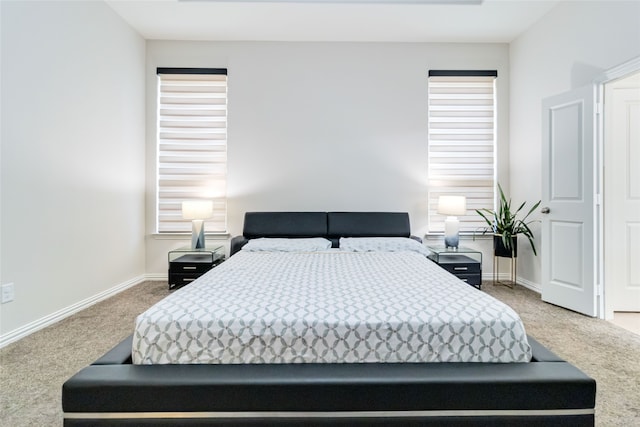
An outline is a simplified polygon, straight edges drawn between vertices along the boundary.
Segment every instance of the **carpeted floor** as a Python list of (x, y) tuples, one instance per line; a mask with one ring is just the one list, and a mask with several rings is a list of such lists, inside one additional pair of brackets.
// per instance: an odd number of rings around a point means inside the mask
[[(6, 347), (0, 350), (0, 425), (9, 427), (30, 426), (58, 426), (62, 425), (61, 388), (64, 381), (131, 333), (135, 316), (168, 294), (166, 282), (145, 282)], [(529, 333), (555, 353), (574, 364), (597, 381), (596, 425), (604, 427), (615, 426), (640, 426), (640, 337), (608, 322), (583, 316), (543, 302), (538, 294), (519, 286), (513, 289), (485, 284), (482, 289), (508, 304), (520, 314)]]

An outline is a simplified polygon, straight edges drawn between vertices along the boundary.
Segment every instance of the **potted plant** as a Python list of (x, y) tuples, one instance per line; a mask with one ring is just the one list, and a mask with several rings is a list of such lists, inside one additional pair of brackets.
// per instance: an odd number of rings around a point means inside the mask
[(500, 198), (498, 211), (485, 208), (475, 210), (486, 222), (489, 225), (483, 229), (482, 235), (491, 232), (494, 236), (494, 250), (496, 256), (509, 257), (517, 257), (517, 236), (520, 234), (526, 236), (531, 246), (533, 253), (537, 256), (536, 249), (534, 243), (534, 236), (529, 226), (532, 221), (526, 222), (527, 219), (539, 205), (542, 201), (538, 201), (521, 219), (517, 217), (527, 202), (523, 202), (516, 210), (512, 210), (511, 201), (506, 198), (500, 185), (498, 184)]

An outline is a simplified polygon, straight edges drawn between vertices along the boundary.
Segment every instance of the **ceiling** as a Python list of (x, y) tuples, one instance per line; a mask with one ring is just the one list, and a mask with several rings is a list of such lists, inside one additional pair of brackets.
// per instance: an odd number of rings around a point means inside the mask
[(292, 0), (276, 1), (260, 0), (252, 1), (240, 0), (104, 0), (110, 7), (146, 39), (163, 40), (268, 41), (438, 42), (510, 42), (536, 22), (557, 4), (559, 0), (485, 0), (478, 4), (443, 4), (446, 0), (431, 0), (431, 4), (418, 4), (417, 0), (371, 0), (370, 4), (362, 0)]

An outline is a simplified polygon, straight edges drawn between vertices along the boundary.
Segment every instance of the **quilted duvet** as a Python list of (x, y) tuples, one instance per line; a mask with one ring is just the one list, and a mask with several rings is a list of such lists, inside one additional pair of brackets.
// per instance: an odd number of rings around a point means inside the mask
[(330, 250), (319, 252), (239, 252), (189, 285), (175, 292), (136, 318), (132, 355), (134, 364), (348, 363), (459, 362), (529, 362), (531, 351), (521, 319), (511, 308), (488, 295), (466, 284), (417, 252), (347, 252)]

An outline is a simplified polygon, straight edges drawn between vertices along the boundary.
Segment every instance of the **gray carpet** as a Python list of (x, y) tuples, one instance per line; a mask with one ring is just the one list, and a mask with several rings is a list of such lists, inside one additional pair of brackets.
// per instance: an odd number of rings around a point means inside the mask
[[(168, 294), (166, 282), (145, 282), (0, 350), (0, 425), (13, 427), (26, 426), (58, 426), (62, 424), (61, 397), (61, 384), (76, 372), (96, 359), (132, 331), (134, 318), (152, 304)], [(486, 284), (482, 289), (513, 307), (522, 317), (528, 332), (557, 354), (574, 364), (597, 381), (596, 425), (601, 426), (640, 426), (640, 337), (608, 322), (583, 316), (540, 301), (539, 295), (519, 286), (514, 289)]]

